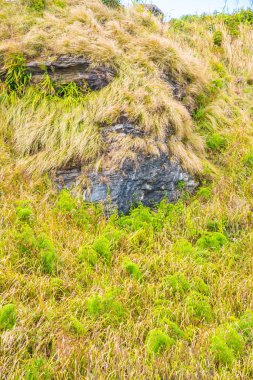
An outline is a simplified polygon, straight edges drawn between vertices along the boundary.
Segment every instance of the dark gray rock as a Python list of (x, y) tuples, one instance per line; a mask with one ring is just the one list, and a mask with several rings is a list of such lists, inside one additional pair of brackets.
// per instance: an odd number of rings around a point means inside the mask
[[(108, 214), (117, 208), (119, 212), (127, 213), (132, 205), (141, 202), (145, 205), (151, 207), (165, 198), (170, 202), (175, 202), (180, 198), (182, 185), (184, 190), (192, 193), (198, 185), (197, 181), (190, 175), (184, 171), (178, 162), (174, 162), (165, 154), (161, 152), (160, 156), (145, 156), (141, 153), (136, 163), (128, 159), (124, 163), (122, 167), (117, 170), (105, 169), (100, 172), (89, 172), (87, 175), (89, 179), (91, 186), (83, 189), (83, 200), (90, 202), (104, 202)], [(81, 173), (81, 169), (77, 168), (72, 168), (67, 170), (63, 170), (57, 173), (57, 184), (60, 189), (64, 187), (71, 188), (75, 183)], [(130, 134), (139, 137), (144, 133), (130, 124), (120, 124), (104, 129), (104, 135), (105, 141), (112, 132), (118, 134), (121, 139)]]
[(144, 4), (144, 7), (148, 10), (155, 16), (161, 19), (162, 21), (164, 18), (164, 13), (161, 11), (162, 10), (155, 5), (153, 4)]
[(54, 82), (62, 83), (66, 83), (75, 82), (78, 86), (82, 86), (86, 82), (92, 90), (98, 90), (106, 86), (113, 80), (115, 76), (115, 72), (111, 69), (102, 65), (96, 68), (92, 67), (91, 62), (84, 57), (80, 56), (74, 56), (76, 57), (68, 56), (60, 56), (57, 60), (50, 62), (29, 62), (26, 66), (28, 70), (32, 75), (32, 82), (37, 83), (42, 80), (46, 72)]

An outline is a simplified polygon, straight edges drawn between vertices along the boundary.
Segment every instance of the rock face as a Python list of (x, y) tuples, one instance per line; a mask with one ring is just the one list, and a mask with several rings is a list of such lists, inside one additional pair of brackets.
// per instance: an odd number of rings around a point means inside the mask
[(69, 56), (60, 56), (57, 60), (50, 62), (29, 62), (26, 66), (28, 70), (32, 75), (32, 82), (37, 83), (41, 81), (46, 72), (54, 82), (62, 83), (66, 83), (75, 82), (78, 86), (82, 86), (84, 83), (88, 85), (91, 90), (98, 90), (106, 86), (114, 79), (115, 75), (114, 71), (104, 66), (95, 67), (97, 68), (92, 67), (91, 62), (85, 58), (81, 56), (77, 56), (73, 57)]
[(161, 11), (162, 10), (155, 5), (153, 4), (144, 4), (144, 7), (151, 12), (154, 16), (159, 17), (162, 21), (164, 18), (164, 13)]
[[(106, 210), (109, 213), (117, 208), (119, 212), (127, 213), (133, 204), (140, 202), (147, 206), (152, 206), (166, 197), (170, 203), (178, 200), (181, 194), (180, 187), (189, 192), (193, 192), (198, 185), (191, 175), (187, 174), (177, 162), (172, 162), (166, 154), (163, 153), (159, 156), (148, 156), (140, 155), (137, 163), (127, 159), (119, 170), (114, 170), (106, 169), (99, 172), (91, 172), (87, 174), (91, 184), (90, 188), (83, 188), (83, 200), (91, 202), (104, 202)], [(57, 184), (60, 189), (65, 187), (70, 188), (74, 185), (81, 173), (81, 169), (77, 168), (70, 169), (57, 172)], [(125, 124), (120, 124), (109, 128), (122, 136), (131, 134), (137, 136), (139, 133), (133, 125)]]

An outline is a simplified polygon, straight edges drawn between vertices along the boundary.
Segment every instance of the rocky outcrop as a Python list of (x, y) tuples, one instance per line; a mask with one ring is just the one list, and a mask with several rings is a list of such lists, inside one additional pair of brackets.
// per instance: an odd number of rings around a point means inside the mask
[(98, 90), (109, 84), (115, 78), (115, 72), (107, 67), (102, 65), (94, 67), (88, 59), (82, 56), (62, 56), (51, 62), (28, 62), (26, 66), (31, 75), (31, 81), (36, 84), (43, 80), (45, 73), (47, 73), (54, 82), (67, 84), (74, 81), (78, 86), (88, 85), (91, 90)]
[[(197, 181), (190, 175), (183, 170), (179, 163), (171, 160), (165, 153), (161, 153), (160, 156), (146, 156), (141, 154), (136, 161), (128, 159), (124, 162), (122, 167), (116, 170), (108, 168), (103, 169), (99, 172), (92, 171), (87, 174), (90, 184), (89, 188), (85, 187), (83, 190), (83, 200), (91, 202), (103, 202), (108, 213), (115, 209), (120, 212), (127, 213), (132, 205), (139, 202), (151, 207), (165, 198), (170, 202), (174, 202), (178, 200), (182, 191), (182, 187), (185, 191), (192, 192), (198, 185)], [(70, 188), (77, 182), (82, 170), (76, 167), (70, 169), (62, 170), (57, 173), (57, 184), (60, 189), (65, 187)], [(130, 124), (120, 124), (109, 128), (110, 132), (119, 133), (122, 139), (129, 135), (139, 137), (141, 132)], [(104, 131), (104, 136), (108, 136), (109, 131)]]
[(162, 10), (155, 5), (153, 4), (144, 4), (144, 7), (148, 10), (155, 16), (161, 19), (162, 21), (164, 18), (164, 13), (161, 11)]

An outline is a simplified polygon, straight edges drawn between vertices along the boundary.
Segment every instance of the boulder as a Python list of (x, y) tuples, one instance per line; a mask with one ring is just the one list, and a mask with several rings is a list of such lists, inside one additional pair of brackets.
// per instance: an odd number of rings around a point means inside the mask
[(153, 4), (144, 4), (145, 9), (149, 10), (153, 15), (161, 19), (162, 21), (164, 18), (164, 13), (161, 11), (162, 10), (155, 5)]
[[(137, 161), (126, 159), (121, 167), (117, 169), (107, 168), (103, 169), (99, 172), (93, 171), (86, 173), (91, 185), (83, 188), (83, 200), (90, 202), (103, 202), (107, 213), (109, 214), (116, 209), (120, 212), (127, 213), (132, 205), (140, 202), (145, 205), (151, 207), (165, 198), (170, 202), (176, 202), (179, 198), (183, 190), (191, 193), (197, 188), (198, 182), (188, 173), (184, 170), (178, 162), (172, 161), (167, 154), (163, 153), (157, 156), (140, 154)], [(76, 184), (81, 173), (81, 168), (73, 167), (68, 169), (62, 170), (57, 172), (56, 181), (59, 189), (66, 188), (70, 188)], [(106, 129), (104, 136), (108, 136), (109, 132), (113, 132), (119, 135), (121, 139), (128, 135), (139, 137), (143, 133), (137, 129), (134, 125), (128, 124), (119, 124)]]

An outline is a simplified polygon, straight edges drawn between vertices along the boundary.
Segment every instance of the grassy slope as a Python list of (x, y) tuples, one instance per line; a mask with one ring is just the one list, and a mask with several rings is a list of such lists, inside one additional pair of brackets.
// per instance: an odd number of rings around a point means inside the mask
[[(107, 222), (98, 207), (84, 205), (71, 198), (68, 193), (56, 194), (47, 178), (30, 178), (22, 167), (15, 165), (20, 156), (13, 140), (13, 132), (8, 124), (9, 96), (1, 102), (0, 200), (1, 204), (0, 231), (0, 282), (1, 296), (0, 323), (1, 335), (0, 378), (19, 379), (141, 378), (208, 379), (251, 379), (253, 375), (252, 359), (253, 315), (246, 310), (253, 310), (252, 285), (252, 207), (253, 163), (252, 140), (252, 29), (243, 22), (235, 34), (224, 22), (224, 18), (207, 17), (203, 19), (192, 19), (173, 23), (163, 33), (183, 48), (187, 46), (208, 65), (213, 80), (209, 83), (209, 93), (198, 98), (198, 109), (194, 116), (195, 129), (207, 143), (209, 166), (204, 169), (206, 181), (194, 198), (186, 197), (175, 206), (162, 203), (156, 213), (141, 207), (127, 217), (112, 216)], [(222, 31), (223, 39), (222, 46), (214, 46), (213, 39), (215, 30)], [(14, 97), (14, 106), (23, 101)]]

